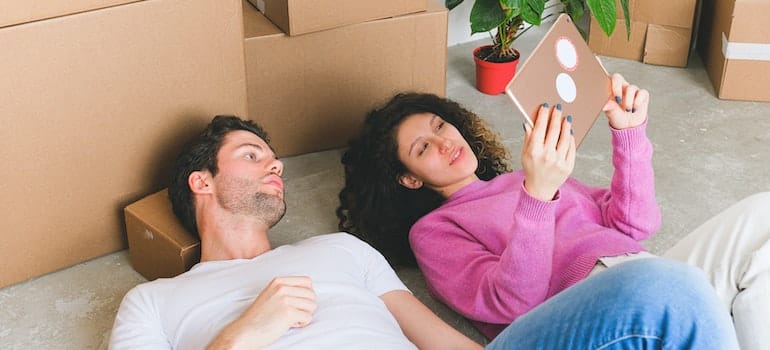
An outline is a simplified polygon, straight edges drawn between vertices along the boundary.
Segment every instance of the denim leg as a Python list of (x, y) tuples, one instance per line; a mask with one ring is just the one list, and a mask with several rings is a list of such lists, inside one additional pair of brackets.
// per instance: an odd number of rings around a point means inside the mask
[(701, 271), (685, 264), (665, 259), (651, 258), (631, 261), (614, 266), (563, 291), (516, 320), (485, 347), (489, 350), (532, 349), (738, 349), (736, 336), (730, 317)]

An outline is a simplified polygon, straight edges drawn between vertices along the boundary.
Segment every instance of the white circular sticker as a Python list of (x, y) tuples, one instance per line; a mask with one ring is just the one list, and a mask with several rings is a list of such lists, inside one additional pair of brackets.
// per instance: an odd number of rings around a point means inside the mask
[(576, 86), (574, 81), (571, 76), (565, 73), (560, 73), (556, 78), (556, 89), (558, 94), (561, 99), (568, 103), (572, 103), (576, 98)]
[(556, 45), (556, 55), (559, 62), (562, 67), (567, 70), (570, 71), (574, 70), (577, 66), (578, 60), (576, 49), (572, 42), (568, 38), (564, 38), (564, 37), (557, 40)]

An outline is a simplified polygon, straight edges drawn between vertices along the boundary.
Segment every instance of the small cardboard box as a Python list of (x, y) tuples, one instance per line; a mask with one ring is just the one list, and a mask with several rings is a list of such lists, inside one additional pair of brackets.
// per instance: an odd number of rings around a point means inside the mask
[(703, 1), (702, 14), (697, 47), (718, 97), (722, 99), (762, 101), (770, 101), (770, 33), (765, 25), (768, 13), (770, 13), (770, 1), (722, 0)]
[(446, 57), (447, 9), (434, 0), (428, 0), (428, 11), (366, 22), (298, 36), (287, 36), (252, 6), (244, 0), (245, 52), (249, 117), (263, 126), (270, 135), (272, 144), (280, 155), (285, 156), (344, 147), (352, 136), (358, 133), (367, 112), (391, 98), (396, 92), (407, 91), (428, 92), (443, 96), (446, 90)]
[(200, 260), (200, 240), (185, 229), (173, 213), (167, 190), (164, 189), (127, 206), (125, 210), (125, 220), (129, 249), (129, 260), (136, 271), (149, 280), (176, 276), (188, 270)]
[(25, 280), (125, 248), (123, 208), (140, 197), (165, 187), (176, 153), (183, 142), (201, 129), (217, 114), (246, 114), (246, 103), (241, 0), (152, 0), (138, 2), (0, 28), (0, 158), (3, 162), (0, 208), (0, 251), (4, 264), (0, 274), (0, 287)]
[(617, 2), (618, 18), (613, 36), (607, 37), (598, 25), (595, 19), (591, 18), (589, 33), (589, 46), (598, 54), (641, 61), (648, 64), (683, 67), (687, 65), (690, 49), (697, 0), (629, 0), (629, 8), (631, 20), (631, 35), (630, 40), (627, 36), (623, 13), (619, 3)]
[(0, 28), (13, 25), (57, 17), (76, 13), (125, 4), (143, 0), (68, 0), (64, 1), (60, 0), (1, 0), (0, 9)]
[(253, 5), (276, 25), (289, 35), (297, 35), (325, 30), (343, 26), (412, 13), (426, 10), (426, 0), (395, 0), (381, 1), (359, 0), (249, 0)]

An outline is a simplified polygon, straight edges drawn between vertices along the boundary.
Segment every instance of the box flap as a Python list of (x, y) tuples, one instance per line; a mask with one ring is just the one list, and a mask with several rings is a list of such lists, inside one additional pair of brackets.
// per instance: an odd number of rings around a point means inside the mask
[[(650, 23), (659, 25), (672, 26), (686, 28), (692, 28), (694, 22), (696, 6), (696, 0), (644, 0), (642, 1), (631, 1), (637, 4), (632, 8), (630, 6), (630, 15), (633, 21)], [(622, 10), (619, 8), (618, 10), (622, 17)]]
[(686, 28), (649, 24), (647, 29), (643, 61), (644, 63), (660, 65), (686, 67), (689, 54), (691, 32), (691, 28)]
[(168, 191), (164, 189), (127, 206), (125, 212), (140, 218), (156, 231), (164, 233), (175, 246), (180, 247), (187, 247), (199, 244), (199, 239), (188, 232), (178, 220), (174, 214), (168, 196)]
[(34, 0), (2, 0), (2, 5), (0, 8), (0, 28), (13, 25), (57, 17), (82, 12), (119, 5), (143, 0)]
[(255, 8), (252, 4), (247, 1), (242, 2), (243, 9), (244, 35), (245, 39), (273, 35), (284, 35), (283, 31), (280, 29)]
[(632, 21), (631, 30), (630, 42), (626, 35), (626, 31), (622, 29), (625, 24), (622, 20), (617, 20), (616, 26), (622, 30), (616, 30), (609, 38), (603, 33), (595, 19), (591, 17), (591, 22), (589, 32), (589, 45), (595, 53), (602, 55), (631, 59), (639, 61), (642, 59), (646, 33), (647, 23)]
[(770, 1), (758, 1), (736, 0), (734, 4), (732, 15), (730, 18), (731, 22), (726, 31), (727, 40), (730, 42), (753, 43), (770, 43), (770, 26), (767, 25), (767, 17), (770, 12)]

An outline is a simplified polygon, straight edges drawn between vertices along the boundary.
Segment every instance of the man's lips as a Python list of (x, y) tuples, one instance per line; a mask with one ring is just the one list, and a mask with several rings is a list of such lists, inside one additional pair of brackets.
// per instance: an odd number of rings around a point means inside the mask
[(283, 191), (284, 185), (282, 180), (279, 176), (275, 175), (268, 175), (263, 183), (276, 187), (282, 191)]

